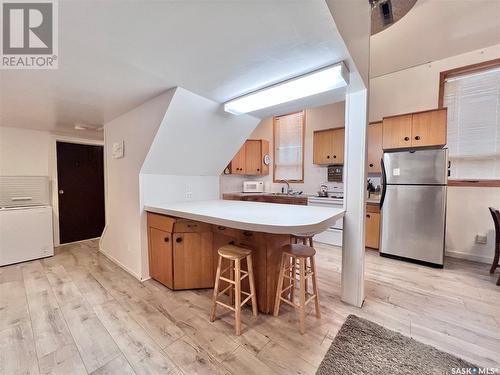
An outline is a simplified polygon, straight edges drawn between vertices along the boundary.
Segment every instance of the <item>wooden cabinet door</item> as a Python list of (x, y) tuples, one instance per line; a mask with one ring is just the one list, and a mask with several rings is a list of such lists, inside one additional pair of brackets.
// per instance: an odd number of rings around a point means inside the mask
[(261, 140), (247, 140), (245, 146), (245, 169), (246, 175), (260, 175), (261, 173), (262, 162), (261, 157), (262, 153), (261, 148)]
[(174, 233), (173, 238), (174, 289), (185, 289), (212, 288), (214, 285), (213, 255), (212, 246), (213, 232), (197, 233)]
[(367, 150), (367, 173), (381, 173), (381, 159), (383, 156), (382, 139), (383, 133), (383, 129), (382, 122), (370, 124), (367, 130), (368, 141)]
[(379, 249), (380, 231), (380, 213), (366, 212), (365, 231), (365, 246), (371, 248), (375, 249)]
[(412, 147), (421, 147), (443, 145), (447, 144), (447, 110), (445, 109), (431, 111), (412, 114)]
[(333, 149), (332, 156), (333, 160), (330, 164), (343, 164), (344, 162), (344, 151), (345, 135), (345, 131), (344, 127), (339, 129), (334, 129), (333, 132)]
[(151, 227), (149, 229), (149, 262), (150, 276), (161, 283), (170, 288), (173, 288), (173, 274), (172, 251), (172, 237), (170, 233)]
[(406, 148), (411, 147), (412, 127), (412, 116), (411, 114), (405, 115), (389, 117), (383, 119), (383, 149), (391, 149)]
[(333, 130), (314, 131), (313, 140), (313, 164), (333, 164), (333, 148), (334, 140), (333, 138), (334, 134)]
[(245, 164), (246, 154), (246, 142), (245, 142), (233, 159), (231, 163), (231, 173), (234, 174), (238, 174), (242, 175), (246, 174), (246, 168)]

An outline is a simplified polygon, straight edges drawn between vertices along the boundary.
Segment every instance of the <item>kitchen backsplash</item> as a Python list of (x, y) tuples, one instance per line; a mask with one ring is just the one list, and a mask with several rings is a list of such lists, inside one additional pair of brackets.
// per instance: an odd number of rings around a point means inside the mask
[[(269, 186), (271, 192), (281, 192), (282, 187), (287, 186), (282, 183), (272, 183), (272, 175), (264, 176), (251, 176), (229, 175), (221, 175), (220, 180), (220, 188), (221, 194), (225, 193), (238, 192), (242, 192), (243, 181), (259, 180), (264, 182), (265, 186)], [(308, 180), (307, 178), (305, 183), (290, 183), (290, 187), (295, 191), (303, 191), (304, 194), (311, 195), (316, 195), (319, 190), (321, 185), (323, 184), (327, 186), (329, 191), (342, 190), (343, 188), (343, 183), (327, 182), (326, 173), (326, 168), (318, 168), (324, 171), (318, 171), (323, 173), (313, 176)]]

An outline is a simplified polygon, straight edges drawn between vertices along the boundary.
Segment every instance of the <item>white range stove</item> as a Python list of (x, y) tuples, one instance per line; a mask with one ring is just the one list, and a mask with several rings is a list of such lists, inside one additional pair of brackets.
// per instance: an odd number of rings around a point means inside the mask
[[(325, 231), (314, 236), (314, 241), (315, 241), (336, 246), (342, 246), (343, 222), (343, 218), (341, 218), (332, 226)], [(343, 194), (336, 194), (333, 196), (326, 197), (312, 196), (308, 196), (308, 205), (312, 206), (325, 207), (343, 208), (344, 205)]]

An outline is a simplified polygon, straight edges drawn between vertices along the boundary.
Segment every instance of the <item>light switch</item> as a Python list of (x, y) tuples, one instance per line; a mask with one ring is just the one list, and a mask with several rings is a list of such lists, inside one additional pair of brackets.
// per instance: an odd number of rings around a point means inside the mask
[(113, 143), (112, 146), (112, 156), (114, 159), (123, 158), (124, 156), (124, 141), (122, 140), (123, 141)]

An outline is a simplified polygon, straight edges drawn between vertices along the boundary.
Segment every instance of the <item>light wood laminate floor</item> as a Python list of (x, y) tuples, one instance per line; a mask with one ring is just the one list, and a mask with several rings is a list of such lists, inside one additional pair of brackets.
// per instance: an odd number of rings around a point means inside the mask
[(438, 270), (379, 257), (377, 253), (368, 250), (366, 257), (366, 302), (361, 310), (339, 302), (341, 253), (339, 248), (316, 244), (321, 304), (323, 317), (318, 321), (311, 312), (307, 319), (307, 334), (299, 335), (295, 312), (284, 306), (279, 317), (260, 315), (255, 319), (247, 308), (243, 315), (243, 334), (239, 337), (234, 335), (232, 315), (228, 312), (212, 323), (208, 320), (211, 290), (173, 292), (152, 280), (140, 283), (97, 251), (98, 245), (95, 240), (58, 248), (54, 257), (0, 268), (0, 374), (143, 374), (314, 374), (325, 353), (346, 317), (353, 313), (482, 366), (500, 367), (500, 288), (495, 285), (496, 277), (488, 275), (488, 265), (447, 258), (446, 269)]

